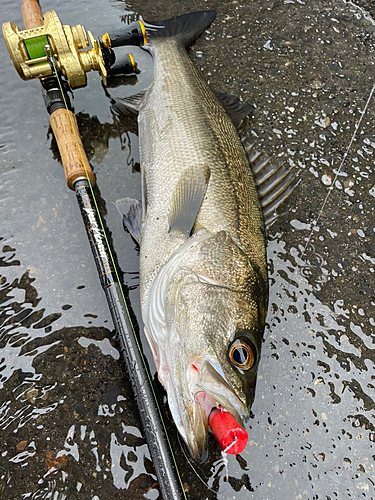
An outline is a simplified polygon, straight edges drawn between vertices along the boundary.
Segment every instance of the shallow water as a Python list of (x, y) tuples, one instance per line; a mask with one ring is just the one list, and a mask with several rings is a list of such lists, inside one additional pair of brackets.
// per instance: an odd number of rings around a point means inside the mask
[[(370, 102), (344, 164), (339, 168), (374, 83), (374, 25), (371, 16), (349, 1), (320, 1), (182, 2), (62, 1), (42, 1), (43, 10), (56, 9), (64, 24), (82, 24), (97, 36), (120, 26), (121, 17), (136, 12), (146, 19), (161, 18), (207, 7), (219, 11), (215, 23), (192, 49), (191, 56), (215, 90), (235, 94), (257, 106), (253, 117), (242, 126), (242, 133), (253, 137), (257, 147), (294, 166), (301, 183), (288, 202), (285, 216), (271, 228), (268, 249), (270, 268), (270, 303), (253, 415), (247, 427), (251, 441), (240, 457), (228, 457), (227, 479), (224, 461), (212, 440), (209, 463), (193, 470), (179, 449), (176, 456), (189, 499), (292, 499), (375, 498), (374, 444), (375, 440), (374, 403), (375, 250), (374, 101)], [(50, 133), (38, 81), (24, 82), (18, 77), (1, 42), (3, 69), (0, 75), (2, 120), (0, 127), (1, 146), (0, 191), (1, 248), (0, 383), (0, 497), (6, 499), (71, 499), (158, 498), (157, 484), (113, 334), (113, 328), (73, 192), (68, 190)], [(118, 122), (112, 115), (98, 75), (90, 73), (88, 87), (75, 91), (74, 104), (86, 149), (97, 178), (99, 204), (110, 234), (135, 316), (139, 319), (137, 252), (129, 235), (125, 233), (112, 202), (123, 196), (140, 197), (136, 127), (131, 123)], [(22, 25), (21, 11), (13, 1), (3, 1), (2, 20)], [(126, 85), (108, 91), (118, 97), (147, 85), (148, 71), (143, 71), (137, 87)], [(178, 450), (174, 428), (170, 426), (171, 438)], [(357, 2), (371, 11), (372, 2)], [(141, 68), (150, 68), (147, 60), (140, 59)]]

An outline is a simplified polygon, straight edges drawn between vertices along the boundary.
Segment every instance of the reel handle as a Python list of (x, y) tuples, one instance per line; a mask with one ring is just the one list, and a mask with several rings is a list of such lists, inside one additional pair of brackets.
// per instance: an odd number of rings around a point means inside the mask
[(38, 27), (43, 25), (43, 17), (41, 9), (38, 0), (22, 0), (21, 6), (23, 21), (25, 29), (30, 29)]

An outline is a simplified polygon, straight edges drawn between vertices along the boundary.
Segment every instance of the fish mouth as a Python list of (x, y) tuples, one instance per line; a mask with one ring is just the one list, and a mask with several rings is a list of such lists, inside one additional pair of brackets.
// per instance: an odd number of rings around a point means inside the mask
[(242, 416), (247, 417), (249, 413), (246, 405), (236, 394), (232, 387), (227, 381), (209, 361), (200, 358), (190, 365), (187, 378), (191, 399), (193, 402), (193, 407), (185, 426), (185, 439), (192, 457), (198, 462), (203, 462), (207, 459), (208, 453), (208, 418), (213, 408), (221, 408), (230, 413), (235, 418), (239, 425), (243, 426)]

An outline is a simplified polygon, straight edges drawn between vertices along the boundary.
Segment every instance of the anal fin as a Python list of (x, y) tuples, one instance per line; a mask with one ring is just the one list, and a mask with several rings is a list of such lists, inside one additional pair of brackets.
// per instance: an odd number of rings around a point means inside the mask
[(207, 189), (210, 173), (209, 169), (196, 166), (192, 166), (184, 171), (178, 182), (173, 195), (169, 218), (170, 226), (170, 232), (176, 231), (181, 233), (188, 238), (189, 238)]

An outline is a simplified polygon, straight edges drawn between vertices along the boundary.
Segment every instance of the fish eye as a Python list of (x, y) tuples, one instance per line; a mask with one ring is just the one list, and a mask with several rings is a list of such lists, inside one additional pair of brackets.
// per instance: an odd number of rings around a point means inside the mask
[(232, 364), (237, 367), (243, 370), (248, 370), (254, 365), (255, 357), (253, 350), (250, 346), (245, 340), (241, 339), (236, 339), (231, 346), (229, 350), (229, 358)]

